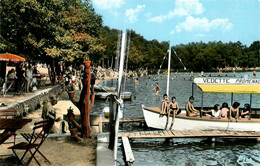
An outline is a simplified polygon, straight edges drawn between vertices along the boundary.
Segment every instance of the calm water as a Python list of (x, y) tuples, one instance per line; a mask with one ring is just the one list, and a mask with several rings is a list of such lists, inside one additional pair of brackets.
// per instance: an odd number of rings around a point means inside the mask
[[(242, 140), (228, 140), (216, 139), (213, 143), (202, 139), (177, 139), (166, 142), (156, 139), (144, 140), (137, 139), (130, 143), (135, 157), (134, 165), (199, 165), (260, 165), (260, 143)], [(162, 99), (162, 95), (166, 92), (166, 76), (162, 74), (157, 81), (149, 80), (148, 77), (139, 78), (139, 85), (135, 85), (132, 78), (124, 80), (123, 85), (123, 91), (131, 91), (133, 96), (131, 101), (124, 101), (124, 118), (143, 117), (141, 108), (141, 104), (144, 104), (148, 106), (160, 106), (160, 100)], [(175, 96), (181, 108), (184, 107), (192, 93), (192, 81), (189, 80), (189, 75), (186, 73), (179, 73), (175, 78), (173, 73), (171, 74), (170, 87), (170, 97)], [(203, 106), (207, 106), (212, 107), (216, 104), (221, 104), (225, 102), (231, 103), (231, 94), (204, 94)], [(102, 101), (95, 101), (95, 104), (92, 110), (92, 113), (97, 114), (101, 113), (102, 109), (110, 103)], [(250, 95), (242, 95), (234, 94), (234, 101), (240, 102), (242, 106), (246, 103), (249, 103)], [(201, 106), (201, 93), (200, 89), (194, 86), (194, 95), (195, 99), (194, 106)], [(137, 124), (127, 124), (120, 128), (121, 131), (145, 130), (144, 128), (140, 128)], [(254, 108), (260, 108), (260, 95), (253, 95), (252, 106)], [(109, 80), (102, 83), (102, 86), (112, 86), (116, 87), (118, 81), (114, 80)], [(245, 74), (250, 76), (248, 77), (253, 79), (252, 72), (245, 72), (243, 73), (236, 73), (236, 78), (242, 78)], [(158, 96), (155, 96), (155, 91), (152, 90), (156, 82), (158, 82), (160, 87), (160, 92)], [(118, 165), (124, 165), (122, 158), (122, 153), (120, 149), (117, 156), (119, 160)], [(233, 73), (224, 73), (224, 75), (233, 76)], [(257, 72), (257, 78), (260, 79), (260, 72)], [(205, 73), (214, 76), (216, 76), (216, 73)], [(119, 149), (120, 147), (121, 143), (119, 143)]]

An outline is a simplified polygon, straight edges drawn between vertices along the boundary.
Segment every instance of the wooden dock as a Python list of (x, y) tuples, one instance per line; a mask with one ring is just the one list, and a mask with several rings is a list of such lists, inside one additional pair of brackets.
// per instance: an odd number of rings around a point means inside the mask
[(227, 131), (215, 130), (209, 131), (189, 130), (185, 131), (175, 130), (161, 130), (157, 131), (146, 131), (126, 132), (122, 132), (118, 134), (119, 137), (138, 138), (193, 138), (212, 137), (220, 137), (239, 138), (260, 138), (260, 132), (242, 131)]
[[(131, 123), (136, 122), (145, 122), (144, 118), (129, 118), (127, 119), (120, 119), (120, 123), (130, 123), (133, 122)], [(109, 123), (109, 119), (104, 119), (103, 118), (102, 123)]]

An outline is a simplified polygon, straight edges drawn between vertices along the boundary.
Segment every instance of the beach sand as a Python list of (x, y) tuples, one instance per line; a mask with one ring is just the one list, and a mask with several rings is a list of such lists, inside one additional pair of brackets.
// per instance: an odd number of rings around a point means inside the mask
[[(70, 137), (61, 137), (59, 138), (50, 138), (46, 139), (46, 140), (40, 148), (40, 150), (47, 158), (51, 163), (52, 166), (89, 166), (96, 165), (96, 138), (88, 139), (86, 143), (77, 143), (71, 140)], [(0, 148), (0, 154), (3, 155), (3, 154), (10, 155), (9, 157), (0, 157), (0, 165), (3, 166), (12, 166), (17, 164), (17, 160), (14, 156), (11, 150), (6, 150), (6, 148), (11, 145), (1, 145)], [(36, 157), (40, 164), (43, 165), (51, 165), (47, 162), (45, 162), (43, 158), (38, 154), (37, 153)], [(24, 151), (18, 151), (18, 156), (21, 157)], [(28, 152), (24, 161), (28, 160), (30, 156)], [(35, 161), (33, 159), (30, 164), (31, 165), (37, 165)]]
[[(52, 138), (48, 138), (44, 143), (40, 149), (43, 154), (49, 159), (54, 166), (58, 165), (62, 166), (66, 165), (67, 166), (81, 166), (96, 165), (96, 146), (97, 146), (95, 133), (92, 133), (92, 138), (86, 140), (86, 143), (80, 142), (82, 143), (77, 143), (71, 140), (70, 136), (64, 137)], [(56, 117), (63, 119), (63, 115), (67, 113), (67, 108), (72, 107), (75, 114), (79, 114), (79, 110), (69, 100), (59, 100), (57, 104), (53, 106), (56, 111)], [(42, 120), (41, 116), (42, 112), (41, 108), (28, 115), (24, 118), (32, 119), (32, 122), (28, 124), (21, 129), (16, 132), (18, 136), (22, 133), (32, 133), (33, 123)], [(5, 145), (0, 145), (0, 155), (12, 155), (12, 157), (0, 157), (0, 165), (14, 165), (17, 161), (14, 156), (11, 150), (6, 149), (12, 145), (8, 144), (3, 144)], [(57, 134), (60, 129), (60, 125), (61, 121), (55, 123), (53, 129)], [(38, 155), (37, 158), (41, 164), (45, 165), (49, 165), (49, 163), (45, 163), (43, 159)], [(67, 92), (64, 92), (61, 96), (65, 99), (67, 98)], [(30, 164), (37, 165), (33, 160)], [(25, 141), (20, 138), (17, 142)], [(23, 153), (18, 153), (19, 157)], [(30, 156), (28, 153), (27, 155), (28, 159)], [(68, 129), (66, 133), (69, 133)]]

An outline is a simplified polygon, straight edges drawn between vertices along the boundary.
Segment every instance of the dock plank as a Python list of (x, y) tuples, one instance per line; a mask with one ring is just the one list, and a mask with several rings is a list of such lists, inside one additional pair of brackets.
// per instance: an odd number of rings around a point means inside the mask
[(127, 137), (122, 137), (122, 140), (124, 148), (124, 152), (126, 160), (128, 163), (133, 163), (135, 159), (134, 160), (134, 156), (130, 145), (129, 140)]
[(160, 130), (156, 131), (147, 131), (127, 132), (122, 132), (118, 134), (119, 137), (138, 138), (186, 138), (205, 137), (226, 137), (231, 138), (229, 137), (236, 138), (241, 138), (245, 137), (255, 138), (260, 137), (260, 132), (255, 132), (243, 131), (245, 132), (237, 131), (226, 131), (214, 130), (210, 131), (190, 130), (186, 131), (178, 130)]

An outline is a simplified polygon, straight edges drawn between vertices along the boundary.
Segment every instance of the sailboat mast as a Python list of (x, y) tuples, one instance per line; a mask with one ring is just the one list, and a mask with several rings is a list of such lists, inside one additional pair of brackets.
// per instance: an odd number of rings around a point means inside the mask
[(168, 64), (168, 69), (167, 82), (167, 86), (166, 93), (169, 98), (169, 88), (170, 74), (170, 69), (171, 63), (170, 65), (171, 61), (171, 45), (169, 45), (169, 51)]
[[(126, 32), (123, 32), (122, 36), (121, 45), (120, 63), (119, 69), (118, 84), (117, 94), (117, 98), (121, 101), (121, 85), (123, 73), (124, 63), (125, 55), (126, 39), (127, 37)], [(116, 116), (115, 129), (115, 133), (114, 150), (114, 159), (117, 160), (117, 147), (118, 137), (119, 121), (119, 114), (121, 106), (118, 102), (117, 105)]]

